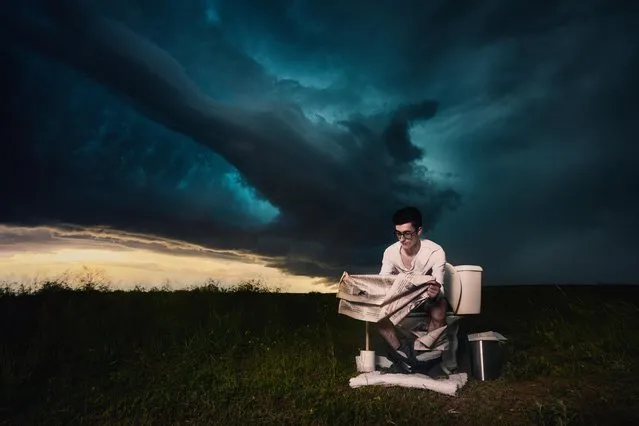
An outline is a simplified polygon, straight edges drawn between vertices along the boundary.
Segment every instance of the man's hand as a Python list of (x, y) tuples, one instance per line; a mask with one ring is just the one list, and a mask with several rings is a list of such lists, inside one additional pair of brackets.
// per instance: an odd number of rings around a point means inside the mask
[(440, 284), (436, 283), (428, 285), (427, 294), (430, 298), (435, 298), (439, 295), (440, 291)]

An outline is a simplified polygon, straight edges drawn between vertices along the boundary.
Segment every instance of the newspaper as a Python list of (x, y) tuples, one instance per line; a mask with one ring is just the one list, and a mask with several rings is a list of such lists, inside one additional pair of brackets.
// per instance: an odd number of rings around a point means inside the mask
[(428, 299), (427, 290), (430, 284), (437, 284), (434, 278), (429, 275), (399, 274), (395, 275), (350, 275), (344, 272), (340, 281), (337, 296), (340, 300), (338, 313), (358, 320), (376, 323), (383, 319), (388, 318), (395, 325), (416, 307)]
[(459, 327), (460, 316), (452, 315), (446, 315), (446, 324), (441, 327), (430, 331), (422, 330), (416, 330), (410, 331), (416, 336), (414, 347), (415, 350), (424, 351), (444, 351), (450, 348), (451, 342), (455, 347), (452, 349), (457, 350), (456, 337)]
[(429, 332), (425, 331), (414, 331), (416, 338), (414, 349), (423, 351), (430, 350), (444, 350), (446, 347), (446, 337), (447, 325), (443, 326)]

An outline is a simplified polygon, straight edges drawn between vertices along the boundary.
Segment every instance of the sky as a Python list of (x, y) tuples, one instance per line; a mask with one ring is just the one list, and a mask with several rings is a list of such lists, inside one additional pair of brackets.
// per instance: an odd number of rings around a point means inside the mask
[(424, 215), (425, 236), (443, 246), (450, 263), (482, 265), (485, 285), (639, 283), (637, 232), (639, 173), (636, 163), (639, 89), (639, 7), (636, 2), (582, 1), (404, 1), (226, 0), (168, 1), (136, 0), (32, 0), (2, 5), (1, 51), (3, 59), (0, 182), (0, 280), (20, 280), (89, 267), (99, 269), (123, 286), (139, 282), (168, 281), (178, 286), (211, 278), (232, 282), (258, 277), (292, 291), (333, 291), (341, 273), (378, 273), (383, 248), (394, 242), (392, 212), (405, 205), (416, 205)]

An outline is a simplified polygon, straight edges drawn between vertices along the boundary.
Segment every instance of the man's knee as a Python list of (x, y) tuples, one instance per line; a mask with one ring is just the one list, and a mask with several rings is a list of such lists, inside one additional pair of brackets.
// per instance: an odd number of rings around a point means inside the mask
[(444, 321), (446, 316), (447, 304), (445, 298), (440, 298), (435, 304), (431, 305), (428, 309), (428, 313), (431, 319), (435, 321), (440, 322)]
[(375, 328), (376, 328), (379, 330), (384, 330), (390, 328), (388, 327), (393, 325), (392, 324), (389, 319), (385, 318), (386, 319), (383, 319), (374, 324)]

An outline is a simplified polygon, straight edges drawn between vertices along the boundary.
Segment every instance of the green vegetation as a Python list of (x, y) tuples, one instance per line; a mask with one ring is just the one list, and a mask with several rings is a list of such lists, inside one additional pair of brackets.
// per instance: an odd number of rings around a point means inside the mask
[(482, 315), (465, 318), (463, 326), (467, 332), (495, 330), (509, 338), (506, 347), (507, 362), (501, 379), (490, 382), (469, 381), (455, 398), (424, 390), (383, 387), (349, 388), (348, 379), (355, 375), (354, 357), (364, 344), (364, 323), (337, 314), (337, 300), (333, 294), (289, 294), (270, 291), (254, 280), (227, 291), (215, 283), (183, 291), (153, 290), (115, 291), (89, 282), (74, 290), (56, 281), (35, 290), (4, 290), (0, 296), (0, 424), (106, 424), (110, 425), (177, 424), (459, 424), (555, 425), (578, 424), (638, 424), (639, 418), (639, 307), (639, 287), (610, 286), (538, 287), (485, 287)]

